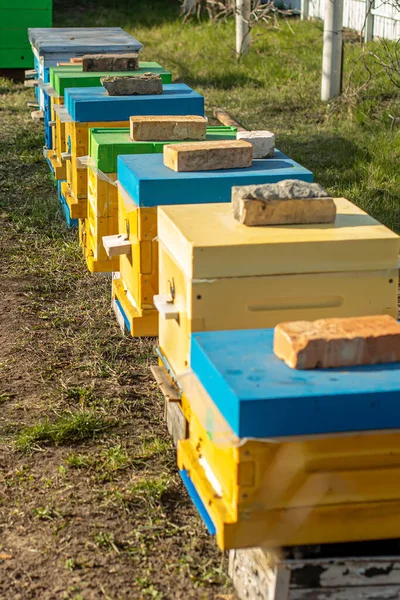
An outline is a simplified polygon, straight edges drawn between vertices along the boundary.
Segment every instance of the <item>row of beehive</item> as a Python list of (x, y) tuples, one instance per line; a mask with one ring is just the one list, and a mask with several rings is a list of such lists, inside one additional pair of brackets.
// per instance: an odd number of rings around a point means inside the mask
[[(273, 356), (271, 327), (283, 320), (379, 314), (397, 315), (398, 237), (346, 199), (336, 199), (337, 215), (334, 225), (247, 228), (233, 219), (230, 203), (232, 186), (271, 183), (290, 178), (312, 181), (313, 175), (277, 150), (272, 158), (255, 160), (250, 168), (182, 173), (169, 170), (162, 161), (163, 142), (137, 142), (130, 140), (128, 122), (132, 115), (204, 115), (204, 99), (184, 84), (171, 84), (171, 75), (156, 63), (141, 63), (139, 73), (153, 71), (162, 75), (164, 93), (158, 96), (109, 97), (99, 83), (104, 73), (84, 73), (81, 65), (52, 66), (77, 54), (140, 49), (140, 43), (124, 39), (124, 47), (103, 43), (97, 31), (97, 43), (66, 50), (50, 64), (47, 81), (40, 81), (45, 121), (45, 155), (59, 185), (59, 195), (69, 224), (79, 225), (79, 237), (86, 263), (91, 272), (112, 272), (113, 307), (119, 321), (132, 336), (159, 335), (159, 362), (180, 390), (182, 413), (189, 424), (187, 438), (178, 443), (178, 463), (190, 494), (223, 549), (264, 544), (295, 544), (393, 537), (400, 535), (398, 512), (400, 505), (400, 444), (392, 430), (399, 428), (400, 370), (398, 366), (303, 374), (292, 372)], [(210, 127), (207, 139), (236, 138), (236, 128)], [(37, 42), (36, 52), (46, 73), (46, 53)], [(120, 236), (115, 246), (111, 236)]]

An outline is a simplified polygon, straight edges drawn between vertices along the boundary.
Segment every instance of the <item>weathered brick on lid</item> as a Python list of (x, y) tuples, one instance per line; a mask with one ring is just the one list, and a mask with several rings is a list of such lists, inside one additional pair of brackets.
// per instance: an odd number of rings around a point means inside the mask
[(164, 146), (164, 165), (177, 172), (203, 171), (242, 168), (250, 167), (252, 165), (253, 149), (252, 145), (247, 142), (239, 140), (225, 140), (221, 141), (210, 141), (194, 143), (184, 143)]
[(137, 53), (127, 53), (125, 54), (104, 54), (84, 55), (82, 58), (82, 70), (85, 72), (117, 71), (121, 72), (126, 71), (133, 71), (139, 69), (139, 57)]
[(398, 362), (400, 361), (400, 324), (392, 317), (388, 315), (322, 319), (313, 322), (305, 321), (286, 322), (278, 324), (274, 331), (274, 353), (289, 366), (296, 369), (336, 368)]
[(207, 123), (207, 119), (203, 117), (194, 115), (186, 116), (132, 116), (130, 119), (130, 133), (132, 141), (154, 141), (205, 140), (206, 136)]
[(305, 224), (315, 224), (334, 223), (336, 215), (336, 206), (333, 200), (322, 186), (316, 183), (309, 183), (298, 180), (285, 180), (275, 184), (252, 185), (246, 186), (237, 186), (232, 188), (232, 206), (234, 218), (246, 226)]

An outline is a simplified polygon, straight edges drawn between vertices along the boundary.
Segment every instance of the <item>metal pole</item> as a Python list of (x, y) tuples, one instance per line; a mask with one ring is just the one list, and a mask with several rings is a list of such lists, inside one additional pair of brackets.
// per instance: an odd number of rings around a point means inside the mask
[(340, 95), (341, 90), (342, 72), (342, 39), (343, 17), (343, 0), (325, 0), (324, 34), (323, 39), (323, 53), (322, 72), (321, 95), (322, 101), (328, 101)]
[(250, 45), (250, 28), (249, 23), (251, 11), (251, 0), (236, 0), (236, 51), (237, 55), (245, 54), (248, 50)]
[(183, 5), (183, 10), (185, 13), (189, 13), (195, 5), (196, 4), (196, 0), (183, 0), (182, 7)]
[(365, 43), (372, 41), (373, 37), (374, 16), (372, 13), (374, 6), (374, 0), (366, 0), (366, 13), (365, 18), (364, 35), (364, 39)]
[(308, 20), (309, 18), (309, 0), (302, 0), (301, 3), (301, 20)]

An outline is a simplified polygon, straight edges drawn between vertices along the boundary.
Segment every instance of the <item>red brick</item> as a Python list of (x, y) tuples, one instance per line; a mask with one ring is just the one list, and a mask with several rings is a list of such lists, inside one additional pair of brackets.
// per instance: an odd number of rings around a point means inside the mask
[(334, 368), (385, 363), (400, 362), (400, 325), (394, 318), (387, 315), (375, 316), (323, 319), (312, 322), (306, 321), (287, 322), (276, 325), (274, 335), (274, 351), (276, 355), (292, 368), (301, 369)]

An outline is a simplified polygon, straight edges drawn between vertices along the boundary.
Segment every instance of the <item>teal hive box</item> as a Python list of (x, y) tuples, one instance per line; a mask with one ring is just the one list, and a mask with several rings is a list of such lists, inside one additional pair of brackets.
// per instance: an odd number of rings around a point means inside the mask
[(130, 116), (137, 115), (204, 115), (204, 98), (184, 83), (163, 85), (163, 93), (154, 95), (120, 96), (108, 96), (104, 88), (72, 88), (65, 91), (64, 104), (73, 121), (80, 122), (129, 121)]
[(138, 206), (147, 206), (179, 204), (196, 204), (226, 202), (231, 202), (231, 188), (234, 186), (267, 183), (273, 183), (287, 179), (298, 179), (309, 182), (313, 182), (313, 174), (309, 171), (276, 149), (274, 158), (254, 160), (252, 166), (247, 168), (218, 170), (195, 172), (175, 172), (164, 165), (163, 157), (159, 155), (149, 156), (122, 156), (118, 158), (118, 179), (123, 188), (127, 191)]
[[(151, 95), (109, 96), (102, 87), (88, 88), (67, 88), (64, 98), (67, 117), (69, 121), (65, 127), (65, 135), (68, 152), (66, 158), (66, 178), (71, 191), (67, 198), (73, 213), (73, 204), (87, 198), (87, 183), (86, 170), (78, 165), (77, 158), (88, 155), (88, 129), (95, 127), (128, 127), (130, 116), (163, 115), (204, 115), (204, 98), (185, 84), (163, 84), (163, 93)], [(84, 218), (85, 206), (76, 206), (76, 214), (72, 214), (72, 218)]]
[(400, 429), (400, 363), (338, 369), (321, 369), (302, 371), (290, 368), (274, 355), (273, 348), (273, 329), (251, 330), (203, 332), (192, 334), (191, 345), (191, 368), (236, 435), (240, 437), (260, 438), (392, 429)]

